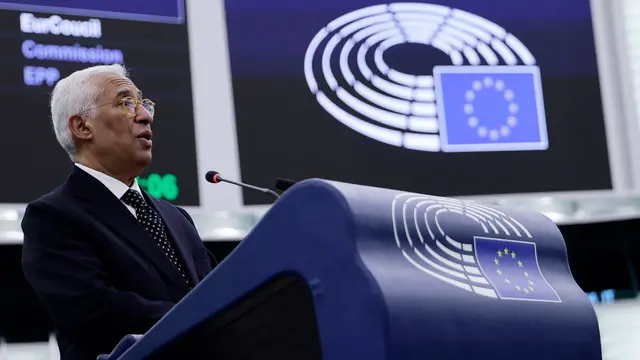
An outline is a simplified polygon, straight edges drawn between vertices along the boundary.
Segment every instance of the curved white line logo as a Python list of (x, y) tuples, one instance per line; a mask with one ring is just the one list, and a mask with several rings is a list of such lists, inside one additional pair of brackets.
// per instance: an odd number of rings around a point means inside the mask
[[(445, 198), (405, 193), (395, 197), (392, 204), (392, 214), (394, 235), (396, 243), (406, 260), (417, 269), (439, 280), (459, 288), (482, 296), (507, 300), (518, 300), (552, 302), (561, 302), (557, 293), (544, 277), (538, 263), (536, 244), (531, 241), (533, 237), (529, 230), (514, 218), (499, 211), (483, 205)], [(446, 223), (455, 224), (456, 229), (465, 226), (464, 232), (471, 230), (477, 235), (470, 238), (458, 238), (450, 230)]]
[[(310, 90), (324, 109), (337, 120), (353, 130), (375, 140), (398, 147), (422, 151), (485, 151), (542, 150), (548, 147), (545, 118), (539, 70), (534, 57), (524, 44), (497, 24), (468, 12), (439, 5), (420, 3), (393, 3), (363, 8), (346, 14), (332, 21), (318, 32), (307, 47), (303, 71)], [(407, 43), (421, 44), (435, 47), (450, 56), (451, 65), (434, 67), (432, 75), (416, 75), (404, 73), (390, 67), (385, 61), (384, 54), (389, 48)], [(474, 105), (484, 103), (490, 110), (481, 114), (474, 110)]]

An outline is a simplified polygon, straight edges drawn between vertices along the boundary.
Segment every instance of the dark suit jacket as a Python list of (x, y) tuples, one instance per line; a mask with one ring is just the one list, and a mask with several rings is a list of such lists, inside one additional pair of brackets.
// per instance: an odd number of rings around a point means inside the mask
[[(80, 360), (95, 359), (101, 353), (109, 353), (124, 335), (144, 333), (192, 289), (121, 201), (99, 181), (81, 169), (75, 168), (64, 184), (28, 205), (22, 224), (24, 239), (22, 262), (25, 276), (54, 318), (62, 360)], [(189, 215), (183, 210), (167, 202), (142, 194), (164, 220), (170, 239), (183, 259), (192, 284), (199, 282), (216, 266), (216, 261), (203, 244)]]

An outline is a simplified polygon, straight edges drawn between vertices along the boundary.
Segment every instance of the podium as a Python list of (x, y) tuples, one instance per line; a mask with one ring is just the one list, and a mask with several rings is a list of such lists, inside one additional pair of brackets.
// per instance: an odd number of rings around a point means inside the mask
[(116, 349), (110, 358), (124, 360), (157, 359), (223, 359), (426, 360), (499, 359), (538, 360), (543, 359), (594, 360), (602, 358), (598, 323), (591, 304), (570, 273), (564, 241), (556, 225), (540, 213), (508, 209), (452, 199), (315, 179), (299, 182), (284, 194), (231, 254), (178, 304), (140, 339), (123, 339), (124, 348)]

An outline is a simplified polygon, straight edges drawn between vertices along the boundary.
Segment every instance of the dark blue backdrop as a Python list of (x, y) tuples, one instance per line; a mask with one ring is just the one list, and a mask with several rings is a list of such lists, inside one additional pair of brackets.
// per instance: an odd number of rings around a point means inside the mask
[[(374, 0), (270, 0), (231, 0), (225, 2), (231, 62), (234, 76), (253, 76), (302, 75), (304, 54), (309, 43), (315, 34), (332, 20), (346, 13), (368, 6), (387, 3)], [(428, 2), (468, 11), (485, 18), (503, 27), (523, 42), (535, 56), (544, 75), (563, 76), (597, 75), (597, 67), (592, 36), (584, 36), (592, 32), (592, 24), (589, 0), (445, 0), (436, 0)]]
[[(521, 41), (534, 56), (540, 69), (549, 146), (547, 150), (469, 153), (451, 153), (415, 151), (383, 144), (361, 135), (341, 124), (320, 106), (304, 79), (304, 57), (309, 43), (321, 29), (333, 20), (349, 12), (369, 6), (389, 3), (376, 0), (226, 0), (226, 16), (241, 170), (243, 181), (265, 185), (271, 184), (274, 178), (283, 176), (298, 180), (313, 177), (447, 196), (591, 190), (606, 190), (612, 187), (592, 20), (589, 0), (436, 0), (429, 2), (470, 12), (496, 23)], [(385, 60), (392, 68), (412, 74), (428, 73), (436, 65), (451, 65), (451, 60), (445, 53), (428, 46), (410, 44), (390, 48), (384, 53)], [(244, 191), (245, 204), (269, 203), (268, 197)], [(506, 164), (501, 172), (487, 174), (487, 169), (496, 164)]]

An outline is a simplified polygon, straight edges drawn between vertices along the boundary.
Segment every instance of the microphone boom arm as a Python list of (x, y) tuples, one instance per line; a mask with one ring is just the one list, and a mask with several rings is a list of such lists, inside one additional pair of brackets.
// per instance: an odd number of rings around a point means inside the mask
[(222, 181), (233, 184), (237, 186), (244, 187), (264, 193), (268, 194), (275, 197), (275, 198), (279, 198), (279, 195), (275, 192), (269, 189), (263, 188), (262, 188), (248, 184), (243, 183), (243, 184), (224, 178), (220, 177), (218, 177), (220, 181)]
[(215, 171), (209, 171), (205, 174), (205, 178), (208, 182), (216, 184), (216, 183), (225, 182), (241, 187), (246, 188), (263, 193), (270, 195), (277, 199), (280, 197), (277, 193), (272, 190), (265, 188), (263, 188), (248, 184), (227, 179), (222, 177), (219, 172)]

